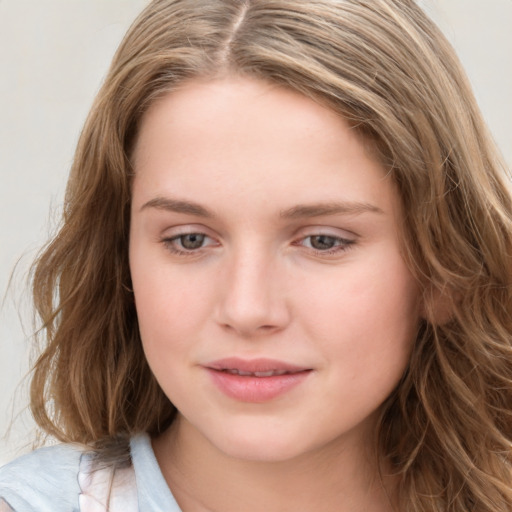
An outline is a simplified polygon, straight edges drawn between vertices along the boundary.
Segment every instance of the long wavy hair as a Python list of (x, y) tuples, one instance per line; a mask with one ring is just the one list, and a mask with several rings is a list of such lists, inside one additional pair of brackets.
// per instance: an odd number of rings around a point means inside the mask
[(264, 79), (300, 92), (338, 112), (366, 137), (395, 181), (403, 204), (403, 254), (422, 290), (424, 314), (408, 367), (397, 388), (384, 405), (377, 431), (377, 451), (399, 477), (401, 505), (404, 511), (512, 512), (511, 460), (512, 424), (512, 205), (509, 177), (486, 128), (457, 57), (437, 27), (412, 0), (154, 0), (137, 18), (118, 50), (81, 135), (69, 179), (61, 229), (35, 262), (33, 277), (34, 302), (42, 325), (38, 337), (42, 346), (33, 370), (31, 405), (35, 419), (45, 432), (63, 441), (91, 444), (126, 433), (146, 431), (155, 436), (169, 426), (176, 411), (157, 384), (145, 360), (138, 329), (127, 256), (132, 170), (130, 159), (140, 120), (153, 101), (194, 77), (211, 78), (233, 74)]

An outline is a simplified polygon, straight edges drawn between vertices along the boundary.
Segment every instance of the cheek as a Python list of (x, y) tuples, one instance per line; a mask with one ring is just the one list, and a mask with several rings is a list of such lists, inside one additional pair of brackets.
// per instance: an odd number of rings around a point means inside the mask
[(304, 307), (310, 321), (307, 326), (309, 338), (317, 340), (318, 348), (323, 351), (326, 359), (335, 363), (349, 379), (357, 380), (364, 385), (366, 378), (369, 385), (373, 379), (392, 387), (401, 376), (408, 362), (413, 343), (416, 336), (419, 321), (418, 288), (400, 256), (394, 251), (387, 253), (381, 250), (375, 258), (347, 267), (347, 271), (333, 279), (328, 286), (313, 288)]
[(138, 284), (134, 283), (134, 291), (139, 327), (143, 344), (146, 349), (151, 347), (176, 351), (189, 344), (194, 332), (198, 330), (204, 307), (204, 301), (198, 300), (198, 295), (190, 290), (171, 289), (165, 285), (165, 280), (155, 283), (148, 279)]
[[(176, 280), (169, 280), (160, 273), (148, 271), (134, 276), (133, 285), (141, 340), (146, 359), (155, 377), (170, 400), (174, 403), (179, 403), (179, 391), (186, 380), (189, 369), (189, 349), (191, 342), (197, 335), (201, 307), (202, 303), (190, 288), (181, 289), (176, 286), (169, 287), (168, 283), (176, 283)], [(156, 280), (155, 275), (160, 276)]]
[(140, 332), (144, 348), (149, 358), (159, 353), (179, 351), (189, 343), (193, 335), (198, 329), (205, 314), (208, 302), (204, 293), (205, 287), (199, 276), (194, 277), (186, 274), (183, 270), (165, 263), (165, 257), (153, 250), (145, 250), (143, 246), (132, 243), (130, 250), (130, 267), (136, 307)]

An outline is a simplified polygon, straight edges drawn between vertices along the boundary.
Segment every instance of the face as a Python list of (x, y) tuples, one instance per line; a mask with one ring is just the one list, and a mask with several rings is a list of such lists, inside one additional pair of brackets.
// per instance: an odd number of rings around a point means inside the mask
[(232, 78), (215, 81), (194, 81), (154, 103), (143, 119), (134, 154), (134, 177), (130, 240), (130, 265), (142, 340), (147, 360), (161, 387), (179, 411), (180, 423), (226, 455), (251, 459), (284, 460), (337, 443), (361, 442), (371, 429), (380, 406), (396, 386), (407, 364), (419, 320), (417, 287), (401, 256), (399, 238), (401, 211), (395, 185), (358, 136), (338, 115), (298, 93), (256, 80)]

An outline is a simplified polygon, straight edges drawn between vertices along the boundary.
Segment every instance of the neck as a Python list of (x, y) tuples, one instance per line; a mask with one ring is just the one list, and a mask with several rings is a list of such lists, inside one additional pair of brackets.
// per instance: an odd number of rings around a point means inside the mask
[(179, 417), (168, 431), (153, 441), (156, 456), (165, 478), (183, 512), (262, 512), (281, 512), (287, 510), (314, 510), (320, 512), (389, 512), (393, 509), (389, 496), (393, 494), (394, 481), (379, 478), (375, 463), (363, 447), (339, 440), (330, 445), (285, 461), (257, 461), (234, 458), (219, 451), (183, 418)]

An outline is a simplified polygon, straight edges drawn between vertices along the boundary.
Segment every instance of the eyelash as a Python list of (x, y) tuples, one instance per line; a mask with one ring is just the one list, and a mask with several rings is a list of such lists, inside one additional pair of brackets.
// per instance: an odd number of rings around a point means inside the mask
[[(321, 250), (310, 247), (305, 247), (316, 256), (327, 256), (334, 255), (348, 251), (357, 242), (354, 240), (327, 234), (317, 233), (319, 234), (307, 235), (292, 244), (296, 246), (303, 246), (304, 241), (310, 240), (315, 237), (323, 237), (330, 240), (333, 240), (336, 245), (333, 247), (325, 250)], [(161, 240), (165, 248), (173, 254), (186, 257), (197, 256), (201, 250), (208, 246), (202, 245), (196, 249), (181, 249), (175, 244), (185, 237), (194, 235), (199, 236), (212, 240), (208, 235), (200, 232), (192, 232), (190, 233), (184, 233), (169, 238), (165, 238)]]
[(195, 235), (204, 237), (204, 239), (212, 239), (207, 235), (200, 232), (192, 232), (188, 233), (184, 233), (167, 238), (162, 239), (162, 242), (167, 250), (168, 250), (173, 254), (180, 256), (196, 256), (199, 252), (199, 251), (205, 247), (203, 245), (196, 249), (181, 249), (176, 246), (176, 242), (185, 237)]
[(334, 247), (324, 250), (316, 249), (312, 247), (308, 247), (315, 255), (324, 256), (334, 255), (345, 252), (351, 248), (354, 244), (356, 240), (354, 240), (332, 235), (318, 233), (320, 234), (309, 235), (300, 239), (298, 243), (293, 243), (298, 246), (301, 241), (302, 243), (309, 238), (310, 242), (312, 238), (318, 237), (318, 238), (322, 237), (334, 241), (336, 245)]

